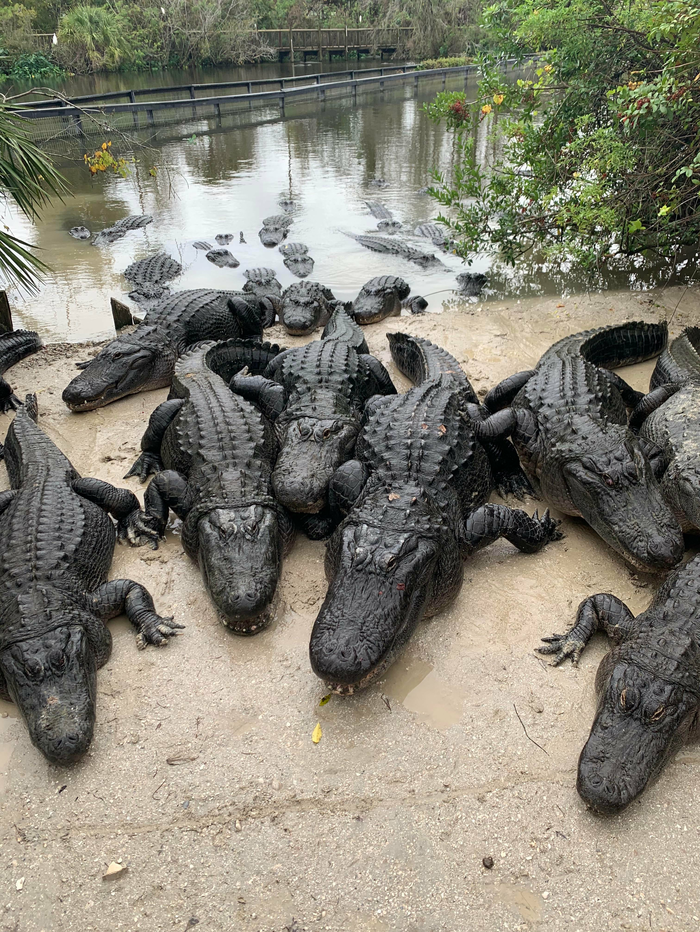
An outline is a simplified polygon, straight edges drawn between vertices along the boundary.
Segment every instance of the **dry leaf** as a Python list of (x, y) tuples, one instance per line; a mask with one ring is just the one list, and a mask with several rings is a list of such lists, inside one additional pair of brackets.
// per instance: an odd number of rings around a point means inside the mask
[(322, 698), (319, 703), (319, 706), (325, 706), (329, 701), (331, 697), (332, 693), (329, 693)]
[(565, 307), (565, 304), (561, 303), (556, 305), (557, 308), (561, 308)]
[(312, 742), (317, 745), (321, 739), (322, 735), (322, 731), (321, 726), (319, 721), (315, 727), (312, 734)]
[(173, 766), (186, 763), (191, 762), (197, 759), (199, 755), (190, 756), (182, 755), (175, 756), (166, 758), (166, 764)]
[(439, 431), (442, 435), (446, 434), (447, 430), (446, 426), (442, 424), (438, 427)]
[(400, 495), (396, 493), (392, 492), (388, 496), (389, 501), (395, 501), (400, 499)]

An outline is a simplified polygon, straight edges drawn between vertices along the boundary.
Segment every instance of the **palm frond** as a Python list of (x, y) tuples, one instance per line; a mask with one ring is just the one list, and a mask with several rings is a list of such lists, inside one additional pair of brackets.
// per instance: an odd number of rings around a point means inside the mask
[(0, 273), (8, 282), (12, 282), (32, 293), (38, 292), (38, 283), (43, 280), (43, 273), (49, 271), (48, 266), (30, 251), (33, 247), (28, 243), (19, 239), (8, 232), (0, 230)]

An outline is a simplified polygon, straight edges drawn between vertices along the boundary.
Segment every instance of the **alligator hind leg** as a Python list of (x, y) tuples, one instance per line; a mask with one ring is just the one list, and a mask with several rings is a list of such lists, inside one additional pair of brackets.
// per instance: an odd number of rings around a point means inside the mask
[(156, 475), (151, 481), (144, 496), (144, 510), (135, 512), (128, 516), (128, 520), (120, 522), (118, 529), (120, 539), (126, 539), (131, 546), (142, 546), (148, 543), (154, 549), (158, 549), (158, 540), (164, 536), (169, 510), (172, 509), (178, 517), (184, 520), (191, 508), (191, 492), (185, 477), (173, 470), (164, 470)]
[(172, 617), (159, 616), (155, 611), (152, 597), (143, 586), (129, 579), (120, 579), (106, 582), (92, 594), (93, 603), (95, 611), (100, 617), (106, 620), (125, 613), (137, 630), (137, 647), (142, 650), (148, 644), (162, 646), (184, 626), (174, 622)]
[(634, 389), (623, 379), (617, 373), (599, 366), (599, 370), (620, 393), (621, 397), (627, 408), (635, 408), (644, 397), (644, 393)]
[(648, 416), (656, 410), (678, 391), (681, 387), (681, 383), (666, 383), (651, 391), (646, 395), (641, 397), (630, 416), (629, 423), (630, 429), (635, 431), (639, 429)]
[(149, 474), (159, 472), (163, 469), (160, 454), (163, 438), (167, 429), (184, 404), (185, 399), (179, 398), (171, 398), (160, 404), (151, 414), (147, 428), (141, 440), (141, 446), (142, 452), (124, 478), (138, 476), (141, 482), (145, 482)]
[(630, 609), (616, 596), (606, 593), (601, 593), (585, 599), (579, 606), (575, 623), (568, 633), (544, 638), (545, 646), (536, 648), (538, 653), (555, 655), (552, 661), (552, 665), (558, 665), (568, 657), (576, 664), (591, 637), (597, 630), (602, 629), (614, 643), (618, 644), (628, 638), (634, 626), (635, 619)]
[(507, 378), (498, 384), (486, 394), (483, 404), (492, 415), (505, 407), (509, 407), (515, 397), (526, 383), (534, 375), (536, 370), (532, 369), (519, 372)]
[(468, 555), (492, 543), (503, 536), (522, 551), (528, 553), (535, 553), (548, 543), (560, 539), (562, 535), (558, 528), (559, 522), (551, 518), (548, 509), (540, 519), (537, 512), (531, 517), (524, 511), (497, 504), (486, 504), (473, 512), (466, 520), (463, 538), (463, 549)]
[(283, 386), (279, 383), (261, 376), (254, 376), (248, 375), (245, 369), (232, 377), (229, 383), (231, 390), (245, 399), (250, 401), (258, 407), (264, 416), (273, 421), (283, 412), (286, 401), (286, 394)]
[(80, 478), (73, 481), (72, 488), (75, 493), (97, 505), (120, 521), (125, 521), (134, 511), (139, 512), (140, 504), (134, 493), (127, 489), (118, 488), (107, 482), (93, 478)]

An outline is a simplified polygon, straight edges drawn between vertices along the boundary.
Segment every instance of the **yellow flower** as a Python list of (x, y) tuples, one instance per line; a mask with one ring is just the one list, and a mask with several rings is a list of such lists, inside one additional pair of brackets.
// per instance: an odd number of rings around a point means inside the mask
[(101, 146), (102, 151), (106, 151), (107, 147), (107, 143), (105, 142), (103, 142)]
[(490, 104), (484, 104), (486, 105), (482, 106), (481, 111), (484, 115), (487, 115), (492, 112), (492, 108)]
[(498, 105), (502, 104), (505, 95), (500, 93), (499, 94), (495, 94), (493, 95), (493, 99), (495, 104)]
[(552, 66), (548, 64), (549, 65), (545, 65), (544, 70), (546, 73), (550, 73), (552, 70)]

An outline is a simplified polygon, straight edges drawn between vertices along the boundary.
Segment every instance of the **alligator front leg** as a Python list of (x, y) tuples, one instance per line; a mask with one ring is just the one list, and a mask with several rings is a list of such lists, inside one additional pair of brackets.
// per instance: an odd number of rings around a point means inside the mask
[(9, 506), (17, 495), (19, 490), (12, 489), (1, 492), (0, 493), (0, 514), (2, 514)]
[(138, 476), (141, 482), (145, 482), (149, 474), (161, 472), (163, 466), (160, 455), (161, 446), (166, 431), (186, 401), (182, 398), (169, 398), (158, 406), (151, 414), (147, 428), (141, 440), (141, 446), (142, 452), (124, 478)]
[(16, 410), (23, 404), (20, 400), (14, 393), (9, 383), (0, 375), (0, 412), (7, 413), (11, 410)]
[(245, 369), (232, 377), (229, 383), (230, 389), (245, 399), (250, 401), (258, 407), (264, 416), (273, 421), (283, 412), (286, 402), (286, 392), (281, 384), (261, 376), (250, 376)]
[(545, 655), (554, 654), (552, 665), (558, 665), (568, 657), (576, 665), (591, 636), (601, 628), (616, 645), (628, 638), (636, 621), (630, 609), (616, 596), (606, 593), (601, 593), (585, 599), (579, 606), (575, 623), (568, 633), (544, 638), (545, 646), (536, 648), (537, 652)]
[(561, 539), (562, 535), (558, 528), (560, 522), (551, 518), (547, 509), (541, 519), (536, 511), (532, 518), (524, 511), (497, 504), (486, 504), (473, 512), (466, 520), (463, 538), (463, 549), (468, 556), (503, 536), (523, 552), (534, 553), (551, 541)]
[(120, 522), (125, 520), (134, 512), (139, 512), (140, 504), (134, 493), (127, 489), (118, 488), (107, 482), (93, 478), (81, 478), (73, 481), (72, 488), (75, 493), (97, 505), (114, 517)]
[[(488, 457), (496, 489), (503, 498), (511, 494), (521, 500), (526, 495), (537, 497), (521, 466), (517, 453), (507, 436), (500, 436), (493, 439), (480, 438)], [(469, 418), (472, 425), (476, 421), (482, 424), (487, 419), (497, 424), (496, 418), (501, 417), (498, 413), (489, 417), (485, 409), (471, 403), (467, 405)]]
[(642, 397), (630, 415), (629, 424), (630, 428), (635, 431), (639, 430), (648, 416), (655, 411), (671, 397), (682, 387), (680, 383), (673, 382), (664, 384), (651, 391), (646, 395)]
[(375, 357), (369, 354), (360, 354), (359, 359), (361, 364), (365, 369), (369, 376), (368, 399), (374, 395), (396, 395), (397, 391), (388, 372), (382, 363)]
[(161, 647), (184, 626), (174, 622), (172, 616), (166, 617), (160, 616), (155, 612), (153, 599), (145, 587), (129, 579), (118, 579), (104, 583), (92, 596), (95, 611), (104, 621), (125, 613), (138, 632), (136, 640), (138, 649), (144, 649), (148, 643)]
[(498, 384), (485, 395), (483, 404), (492, 415), (505, 407), (509, 407), (515, 397), (530, 378), (534, 375), (536, 370), (532, 369), (519, 372), (507, 378)]
[(191, 491), (185, 477), (173, 470), (163, 470), (151, 480), (144, 497), (144, 510), (130, 515), (128, 520), (122, 523), (118, 528), (120, 539), (126, 539), (131, 546), (143, 546), (149, 543), (154, 550), (158, 548), (158, 540), (164, 536), (169, 511), (171, 508), (180, 519), (185, 520), (191, 506)]
[(360, 496), (367, 482), (369, 471), (366, 465), (357, 459), (347, 461), (339, 467), (333, 475), (329, 483), (328, 498), (331, 511), (341, 516), (347, 515)]

